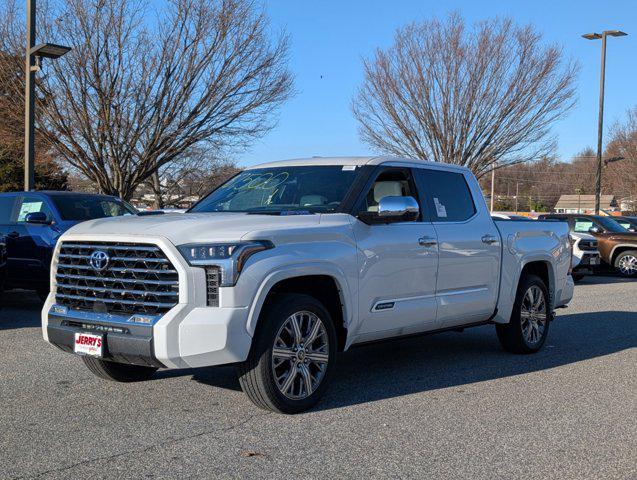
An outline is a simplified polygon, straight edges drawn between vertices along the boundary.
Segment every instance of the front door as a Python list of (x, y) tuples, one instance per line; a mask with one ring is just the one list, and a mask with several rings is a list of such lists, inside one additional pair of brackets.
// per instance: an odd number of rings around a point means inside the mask
[[(475, 194), (476, 202), (463, 172), (440, 169), (417, 169), (418, 186), (426, 192), (432, 215), (433, 224), (439, 241), (439, 262), (436, 294), (437, 302), (437, 316), (439, 327), (446, 328), (486, 320), (494, 313), (499, 287), (501, 246), (499, 233), (484, 204), (483, 198), (477, 199), (479, 191)], [(482, 202), (481, 207), (476, 203)]]
[(26, 215), (33, 212), (42, 212), (46, 214), (49, 221), (53, 219), (51, 210), (45, 198), (35, 195), (24, 194), (18, 197), (16, 206), (14, 210), (14, 223), (11, 234), (11, 248), (7, 250), (9, 254), (10, 274), (14, 281), (38, 288), (47, 283), (49, 275), (50, 252), (55, 242), (54, 233), (49, 224), (30, 224), (26, 222)]
[[(435, 288), (438, 259), (436, 233), (430, 221), (427, 209), (421, 204), (421, 217), (415, 221), (368, 225), (358, 220), (354, 223), (354, 232), (358, 246), (360, 327), (356, 341), (363, 341), (427, 330), (435, 328), (436, 314)], [(378, 202), (385, 196), (411, 196), (418, 200), (418, 194), (409, 169), (385, 167), (378, 173), (359, 208), (374, 212), (378, 207)]]

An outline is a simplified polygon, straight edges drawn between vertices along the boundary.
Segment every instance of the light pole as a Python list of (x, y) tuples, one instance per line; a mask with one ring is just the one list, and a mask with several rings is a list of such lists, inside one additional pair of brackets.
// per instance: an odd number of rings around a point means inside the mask
[(626, 33), (618, 30), (604, 30), (601, 34), (595, 33), (590, 33), (582, 35), (584, 39), (593, 40), (602, 39), (600, 86), (599, 103), (598, 126), (597, 164), (596, 181), (595, 204), (595, 214), (598, 215), (600, 210), (601, 183), (602, 171), (602, 147), (603, 125), (604, 90), (605, 78), (606, 36), (618, 37), (627, 35)]
[(24, 187), (25, 191), (33, 190), (35, 186), (34, 163), (35, 156), (34, 147), (35, 134), (34, 129), (35, 73), (39, 70), (42, 58), (56, 59), (70, 51), (70, 47), (63, 46), (46, 43), (35, 46), (36, 34), (36, 0), (27, 0), (26, 13), (26, 51), (25, 74), (25, 133), (24, 156), (25, 165), (24, 180)]

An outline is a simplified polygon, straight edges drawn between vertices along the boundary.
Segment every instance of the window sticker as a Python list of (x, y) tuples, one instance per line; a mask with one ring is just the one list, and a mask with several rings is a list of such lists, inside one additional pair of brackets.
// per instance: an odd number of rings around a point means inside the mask
[(342, 167), (342, 171), (355, 171), (356, 169), (356, 165), (345, 165)]
[(446, 218), (447, 214), (445, 205), (441, 204), (438, 198), (436, 197), (433, 198), (436, 210), (437, 217), (442, 218)]
[(17, 222), (24, 222), (28, 213), (41, 212), (42, 208), (43, 202), (39, 202), (26, 202), (22, 203), (18, 217)]

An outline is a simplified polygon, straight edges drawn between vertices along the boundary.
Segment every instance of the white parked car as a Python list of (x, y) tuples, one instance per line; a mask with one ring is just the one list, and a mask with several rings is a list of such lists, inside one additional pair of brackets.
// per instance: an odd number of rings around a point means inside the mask
[(579, 281), (587, 275), (594, 274), (595, 269), (599, 267), (601, 263), (600, 256), (598, 249), (598, 242), (596, 238), (590, 234), (578, 232), (571, 232), (570, 235), (572, 239), (573, 254), (572, 267), (572, 274), (574, 281)]
[(43, 308), (42, 325), (45, 339), (65, 351), (78, 354), (93, 373), (108, 380), (127, 381), (147, 379), (159, 368), (181, 368), (236, 364), (241, 387), (256, 405), (273, 411), (293, 413), (313, 407), (328, 386), (339, 351), (364, 342), (492, 324), (504, 349), (517, 353), (534, 353), (543, 346), (556, 308), (566, 305), (574, 293), (569, 272), (572, 251), (565, 222), (492, 221), (477, 181), (469, 170), (451, 165), (389, 157), (357, 158), (317, 158), (276, 162), (248, 168), (209, 195), (183, 215), (142, 216), (82, 223), (65, 233), (58, 242), (52, 266), (51, 292)]

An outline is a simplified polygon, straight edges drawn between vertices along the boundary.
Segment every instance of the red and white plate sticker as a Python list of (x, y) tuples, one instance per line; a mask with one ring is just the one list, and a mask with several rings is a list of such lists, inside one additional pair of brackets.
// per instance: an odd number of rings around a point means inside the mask
[(101, 357), (103, 348), (103, 338), (101, 335), (97, 335), (84, 333), (75, 333), (75, 338), (74, 349), (75, 353), (85, 354), (92, 356)]

